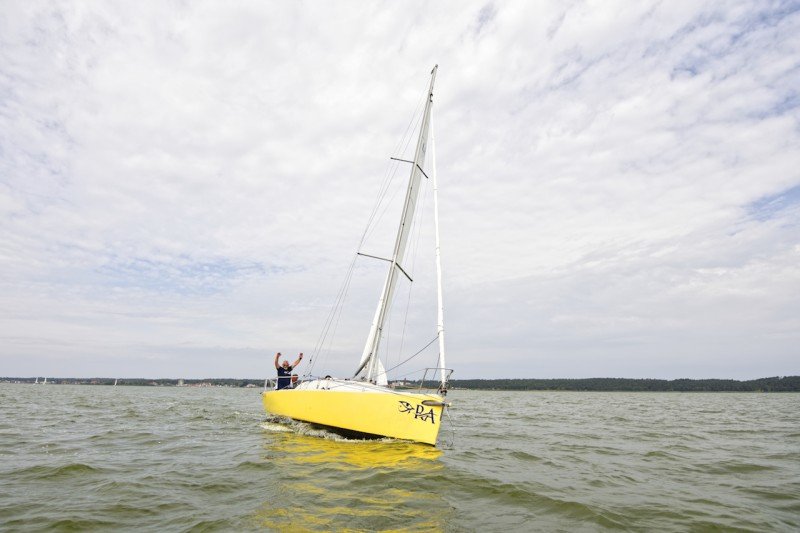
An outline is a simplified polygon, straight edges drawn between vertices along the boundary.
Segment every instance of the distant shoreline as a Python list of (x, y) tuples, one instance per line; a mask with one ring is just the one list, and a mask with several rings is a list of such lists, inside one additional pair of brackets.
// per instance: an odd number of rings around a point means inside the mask
[[(450, 380), (450, 389), (521, 391), (561, 391), (658, 392), (800, 392), (800, 376), (778, 376), (750, 380), (710, 379), (677, 379), (671, 380), (653, 379), (605, 378), (564, 379), (476, 379)], [(264, 379), (245, 379), (223, 378), (187, 379), (108, 378), (47, 378), (46, 384), (91, 385), (208, 387), (262, 388), (264, 384)], [(0, 377), (0, 383), (43, 384), (44, 377)], [(419, 386), (419, 382), (406, 382), (405, 388), (413, 389)], [(437, 384), (425, 382), (425, 386), (435, 388)]]

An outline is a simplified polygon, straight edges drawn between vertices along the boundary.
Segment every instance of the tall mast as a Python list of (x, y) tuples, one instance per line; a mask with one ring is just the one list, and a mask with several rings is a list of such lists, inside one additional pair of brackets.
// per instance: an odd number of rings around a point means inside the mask
[(443, 293), (442, 284), (442, 275), (440, 245), (439, 219), (438, 200), (438, 186), (436, 166), (435, 133), (431, 119), (431, 158), (433, 189), (434, 209), (435, 243), (436, 274), (437, 284), (437, 302), (438, 306), (437, 319), (437, 331), (439, 350), (439, 366), (441, 385), (439, 390), (446, 391), (447, 387), (446, 365), (445, 360), (444, 325)]
[(431, 79), (419, 134), (404, 205), (389, 269), (387, 276), (359, 365), (355, 373), (357, 375), (366, 368), (365, 377), (370, 381), (376, 381), (380, 372), (380, 366), (378, 358), (378, 350), (386, 316), (393, 296), (398, 274), (401, 269), (407, 242), (415, 210), (422, 173), (421, 169), (426, 155), (428, 134), (433, 98), (433, 90), (438, 64), (431, 71)]

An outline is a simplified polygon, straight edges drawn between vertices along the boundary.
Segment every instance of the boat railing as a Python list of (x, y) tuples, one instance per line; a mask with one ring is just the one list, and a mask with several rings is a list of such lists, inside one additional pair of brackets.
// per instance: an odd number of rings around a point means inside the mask
[(264, 390), (278, 390), (278, 379), (290, 379), (290, 384), (287, 388), (295, 388), (304, 380), (299, 380), (296, 374), (290, 377), (274, 378), (266, 378), (264, 384)]
[[(453, 369), (435, 367), (431, 368), (425, 368), (424, 373), (419, 385), (419, 390), (435, 390), (441, 393), (446, 393), (447, 389), (447, 384), (453, 371)], [(442, 375), (444, 375), (444, 379), (442, 379)], [(429, 374), (431, 374), (429, 379)]]

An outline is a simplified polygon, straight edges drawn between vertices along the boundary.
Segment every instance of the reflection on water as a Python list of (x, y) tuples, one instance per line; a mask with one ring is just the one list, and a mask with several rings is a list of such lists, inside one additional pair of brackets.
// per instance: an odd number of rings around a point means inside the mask
[(263, 459), (274, 467), (274, 490), (255, 515), (256, 526), (280, 530), (372, 530), (389, 528), (393, 530), (443, 530), (452, 509), (435, 490), (443, 478), (443, 466), (439, 459), (442, 452), (432, 446), (389, 440), (349, 440), (329, 435), (310, 435), (281, 431), (266, 425)]
[(269, 447), (275, 453), (285, 453), (294, 460), (306, 463), (323, 463), (327, 465), (341, 463), (349, 467), (370, 468), (407, 466), (403, 464), (424, 461), (426, 468), (441, 468), (441, 464), (436, 461), (442, 454), (441, 450), (428, 445), (390, 439), (349, 439), (305, 423), (292, 421), (288, 424), (269, 422), (262, 423), (262, 428), (270, 432), (283, 433), (282, 438), (276, 438)]

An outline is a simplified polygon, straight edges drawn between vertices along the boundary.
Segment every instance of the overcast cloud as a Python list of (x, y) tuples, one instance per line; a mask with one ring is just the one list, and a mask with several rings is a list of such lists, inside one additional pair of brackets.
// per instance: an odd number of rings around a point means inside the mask
[[(449, 362), (455, 377), (718, 377), (739, 379), (800, 373), (800, 7), (797, 2), (364, 2), (4, 2), (0, 11), (0, 376), (259, 377), (270, 375), (273, 353), (312, 352), (392, 156), (438, 62), (435, 111)], [(350, 295), (350, 308), (366, 310), (367, 320), (343, 318), (324, 372), (347, 375), (358, 361), (377, 294), (374, 286)]]

